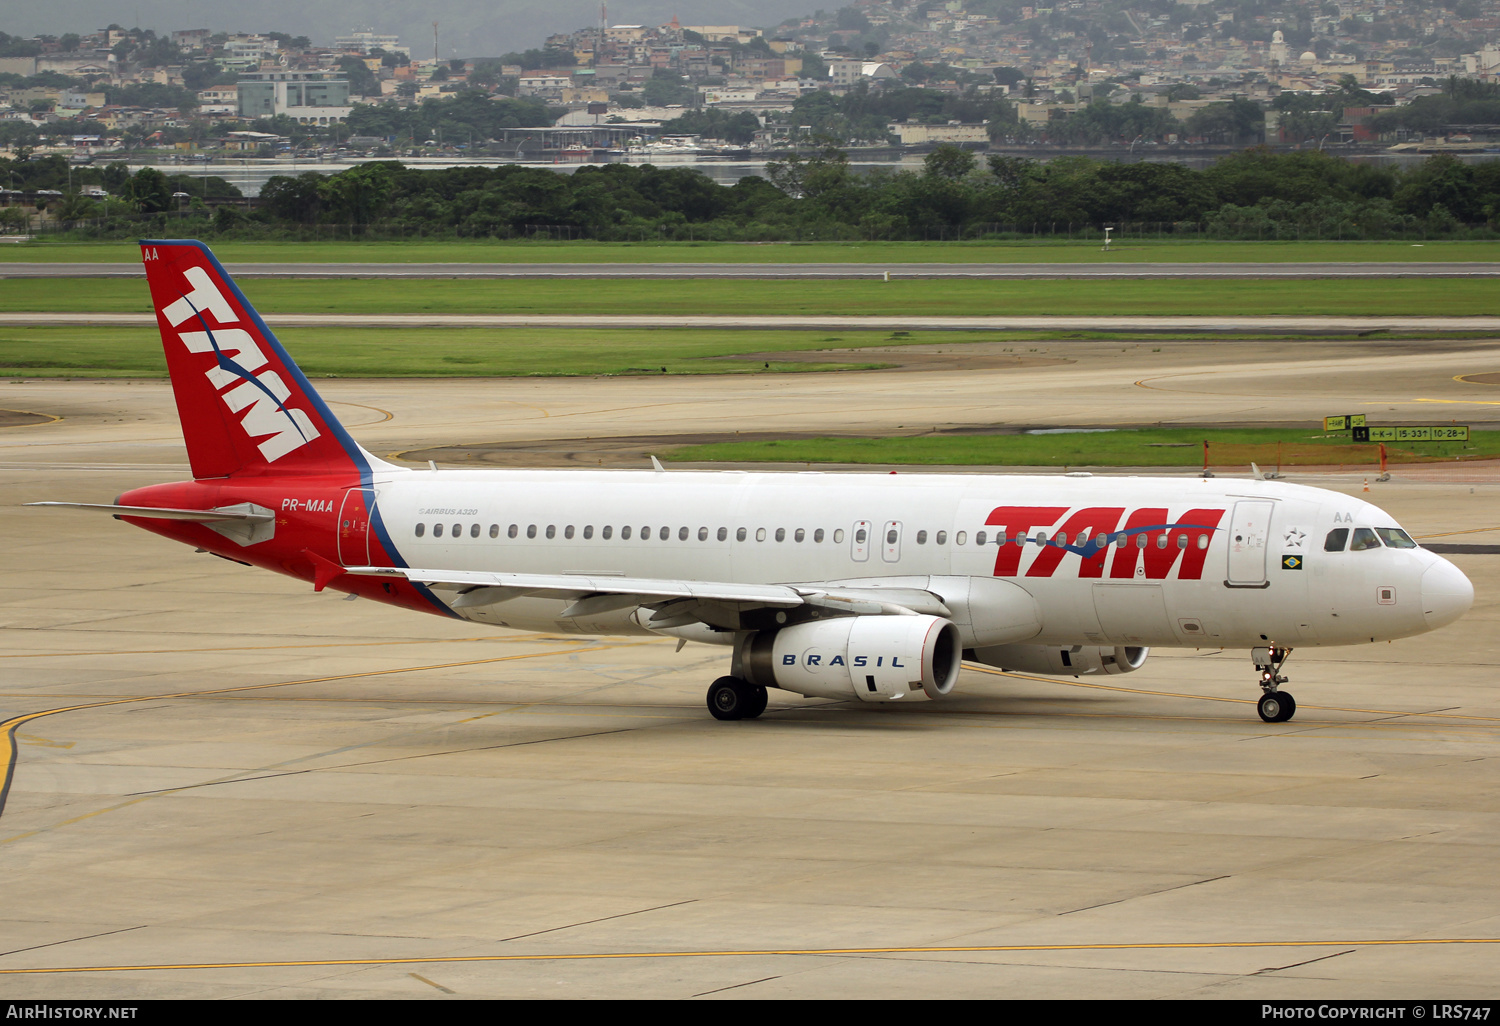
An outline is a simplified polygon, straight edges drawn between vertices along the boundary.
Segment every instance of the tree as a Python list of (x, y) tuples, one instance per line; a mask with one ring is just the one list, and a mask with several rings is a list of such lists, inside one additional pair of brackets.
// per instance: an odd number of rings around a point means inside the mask
[(325, 178), (315, 172), (306, 172), (296, 177), (272, 176), (262, 188), (260, 194), (263, 209), (275, 219), (305, 224), (317, 223), (322, 206), (322, 197)]
[(806, 159), (794, 154), (785, 161), (773, 161), (766, 165), (767, 178), (785, 194), (794, 198), (814, 198), (841, 187), (849, 180), (848, 153), (832, 146), (825, 146), (817, 155)]
[(172, 206), (171, 187), (165, 175), (153, 168), (146, 167), (135, 173), (126, 187), (125, 194), (143, 212), (152, 213), (166, 211)]
[(940, 145), (924, 158), (924, 176), (952, 181), (961, 180), (974, 171), (977, 165), (977, 159), (974, 154), (950, 143)]
[(381, 96), (379, 81), (374, 74), (360, 58), (350, 56), (339, 59), (338, 66), (348, 78), (351, 94), (363, 96)]
[(322, 199), (329, 206), (335, 223), (368, 224), (383, 211), (394, 190), (393, 173), (400, 169), (400, 165), (379, 162), (361, 165), (328, 178), (323, 182)]
[(1264, 131), (1264, 114), (1261, 108), (1252, 101), (1242, 98), (1236, 98), (1228, 102), (1212, 103), (1196, 111), (1189, 119), (1186, 126), (1189, 133), (1214, 141), (1233, 143), (1258, 140)]

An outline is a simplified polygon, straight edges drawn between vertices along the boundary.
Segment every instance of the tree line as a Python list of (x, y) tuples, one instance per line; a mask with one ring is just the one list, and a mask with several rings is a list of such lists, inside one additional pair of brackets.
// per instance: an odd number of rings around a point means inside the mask
[[(1200, 170), (1175, 163), (1109, 161), (1080, 156), (1041, 161), (999, 154), (986, 158), (946, 145), (929, 154), (920, 170), (857, 170), (835, 147), (766, 164), (765, 172), (723, 187), (693, 168), (626, 164), (586, 165), (569, 174), (517, 165), (420, 170), (394, 162), (372, 162), (331, 176), (308, 173), (270, 178), (251, 212), (227, 205), (215, 211), (202, 180), (144, 170), (112, 189), (121, 202), (134, 202), (138, 215), (187, 219), (176, 227), (193, 233), (296, 238), (336, 224), (352, 234), (504, 238), (542, 234), (555, 238), (828, 239), (916, 239), (1095, 230), (1107, 224), (1152, 224), (1159, 233), (1189, 233), (1221, 238), (1282, 238), (1492, 237), (1500, 227), (1500, 162), (1467, 163), (1441, 154), (1408, 169), (1353, 162), (1315, 151), (1278, 152), (1256, 147), (1223, 158)], [(76, 230), (85, 234), (129, 233), (139, 227), (116, 218), (93, 223), (76, 216)], [(57, 182), (65, 164), (44, 178), (26, 161), (27, 184)], [(170, 199), (178, 189), (195, 195)]]

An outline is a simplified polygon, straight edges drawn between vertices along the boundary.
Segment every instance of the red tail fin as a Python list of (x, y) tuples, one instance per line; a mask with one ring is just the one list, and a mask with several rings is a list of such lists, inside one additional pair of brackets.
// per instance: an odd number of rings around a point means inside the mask
[(359, 450), (209, 250), (197, 241), (142, 241), (143, 258), (194, 478), (202, 479), (244, 473), (322, 472), (341, 467), (355, 469), (364, 461)]

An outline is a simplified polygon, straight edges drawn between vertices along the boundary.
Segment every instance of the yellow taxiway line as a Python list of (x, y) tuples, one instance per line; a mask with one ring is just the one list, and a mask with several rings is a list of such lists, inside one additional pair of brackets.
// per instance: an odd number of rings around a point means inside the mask
[(1366, 947), (1500, 944), (1500, 938), (1405, 938), (1371, 939), (1166, 942), (857, 947), (837, 948), (780, 948), (685, 951), (639, 951), (373, 958), (290, 960), (0, 968), (0, 975), (268, 968), (416, 965), (638, 959), (665, 959), (755, 957), (822, 957), (912, 954), (1035, 953), (1096, 951), (1213, 950), (1282, 948), (1362, 948)]

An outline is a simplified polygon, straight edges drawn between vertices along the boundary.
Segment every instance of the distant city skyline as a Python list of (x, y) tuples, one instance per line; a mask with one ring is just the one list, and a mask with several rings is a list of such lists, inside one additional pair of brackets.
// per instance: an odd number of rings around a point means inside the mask
[[(292, 0), (272, 0), (249, 7), (226, 0), (55, 0), (46, 4), (10, 5), (0, 16), (0, 31), (19, 36), (93, 32), (112, 23), (164, 32), (202, 27), (215, 31), (284, 32), (326, 43), (354, 29), (371, 29), (379, 33), (399, 35), (416, 57), (432, 57), (432, 21), (439, 21), (439, 55), (445, 58), (487, 56), (540, 47), (547, 35), (572, 31), (598, 22), (599, 0), (435, 0), (419, 5), (382, 0), (343, 0), (339, 3), (310, 5)], [(675, 15), (685, 23), (770, 26), (792, 15), (809, 14), (818, 5), (810, 0), (641, 0), (610, 0), (609, 17), (612, 24), (665, 24)]]

